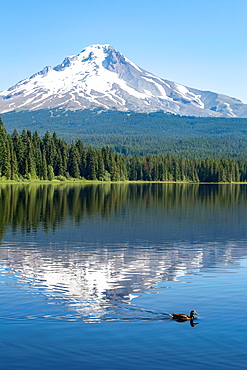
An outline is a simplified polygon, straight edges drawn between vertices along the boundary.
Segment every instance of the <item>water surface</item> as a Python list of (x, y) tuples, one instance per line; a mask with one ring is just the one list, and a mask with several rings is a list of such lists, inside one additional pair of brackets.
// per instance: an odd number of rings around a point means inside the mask
[[(246, 318), (247, 238), (247, 187), (243, 185), (151, 184), (102, 184), (96, 185), (1, 185), (0, 190), (0, 295), (1, 299), (0, 320), (1, 369), (42, 369), (53, 368), (76, 369), (162, 369), (166, 368), (187, 369), (229, 369), (246, 367)], [(171, 319), (169, 314), (173, 312), (188, 312), (193, 308), (201, 315), (193, 322), (179, 323)]]

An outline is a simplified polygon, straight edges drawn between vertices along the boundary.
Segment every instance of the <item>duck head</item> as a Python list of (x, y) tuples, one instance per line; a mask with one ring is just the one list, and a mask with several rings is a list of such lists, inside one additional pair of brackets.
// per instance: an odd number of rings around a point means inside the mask
[(193, 317), (195, 315), (199, 315), (196, 311), (192, 310), (190, 313), (190, 317)]

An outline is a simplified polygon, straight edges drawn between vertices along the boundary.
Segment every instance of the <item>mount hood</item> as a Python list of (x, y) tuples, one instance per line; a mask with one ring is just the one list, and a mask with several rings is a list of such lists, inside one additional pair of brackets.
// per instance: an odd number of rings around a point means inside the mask
[(30, 111), (34, 110), (60, 108), (71, 110), (93, 109), (100, 107), (106, 110), (115, 110), (141, 112), (150, 112), (161, 111), (188, 116), (243, 117), (247, 117), (247, 105), (234, 98), (208, 91), (202, 91), (160, 78), (139, 67), (108, 44), (102, 45), (90, 45), (77, 55), (66, 57), (62, 64), (53, 67), (46, 67), (41, 71), (15, 85), (7, 90), (0, 92), (0, 113), (25, 110)]

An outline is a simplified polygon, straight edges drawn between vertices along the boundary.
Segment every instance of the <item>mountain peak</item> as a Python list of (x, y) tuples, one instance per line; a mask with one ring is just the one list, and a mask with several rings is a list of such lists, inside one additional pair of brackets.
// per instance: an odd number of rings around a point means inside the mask
[(109, 44), (93, 44), (83, 49), (79, 54), (66, 57), (62, 63), (53, 68), (54, 70), (58, 71), (62, 71), (67, 67), (71, 67), (72, 64), (77, 62), (82, 63), (81, 67), (84, 68), (86, 62), (93, 62), (99, 66), (99, 67), (104, 66), (106, 69), (109, 63), (104, 61), (107, 59), (112, 59), (116, 60), (121, 57), (124, 59), (122, 55)]
[(82, 53), (86, 51), (92, 52), (91, 51), (103, 50), (105, 51), (109, 49), (115, 49), (109, 44), (93, 44), (83, 49), (81, 52)]
[(175, 114), (197, 116), (247, 117), (247, 106), (236, 99), (208, 91), (202, 91), (184, 86), (174, 82), (162, 79), (144, 70), (128, 59), (109, 44), (93, 44), (83, 49), (79, 54), (66, 57), (62, 63), (54, 67), (46, 67), (29, 78), (21, 81), (11, 88), (0, 93), (0, 113), (18, 110), (31, 110), (57, 108), (63, 108), (73, 110), (80, 110), (99, 107), (106, 109), (115, 109), (123, 111), (149, 112), (161, 110)]

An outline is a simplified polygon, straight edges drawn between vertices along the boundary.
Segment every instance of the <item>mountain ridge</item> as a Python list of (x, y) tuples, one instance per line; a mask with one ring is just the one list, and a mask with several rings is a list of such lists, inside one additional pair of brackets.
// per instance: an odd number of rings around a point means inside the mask
[(62, 108), (69, 110), (79, 110), (101, 108), (108, 110), (130, 111), (147, 113), (161, 111), (179, 115), (192, 116), (233, 117), (238, 118), (247, 117), (247, 105), (237, 99), (213, 92), (190, 88), (174, 82), (160, 78), (146, 71), (131, 61), (118, 51), (108, 44), (95, 44), (83, 49), (79, 54), (66, 57), (62, 63), (54, 67), (47, 66), (29, 78), (23, 80), (6, 90), (0, 92), (0, 114), (13, 111)]

